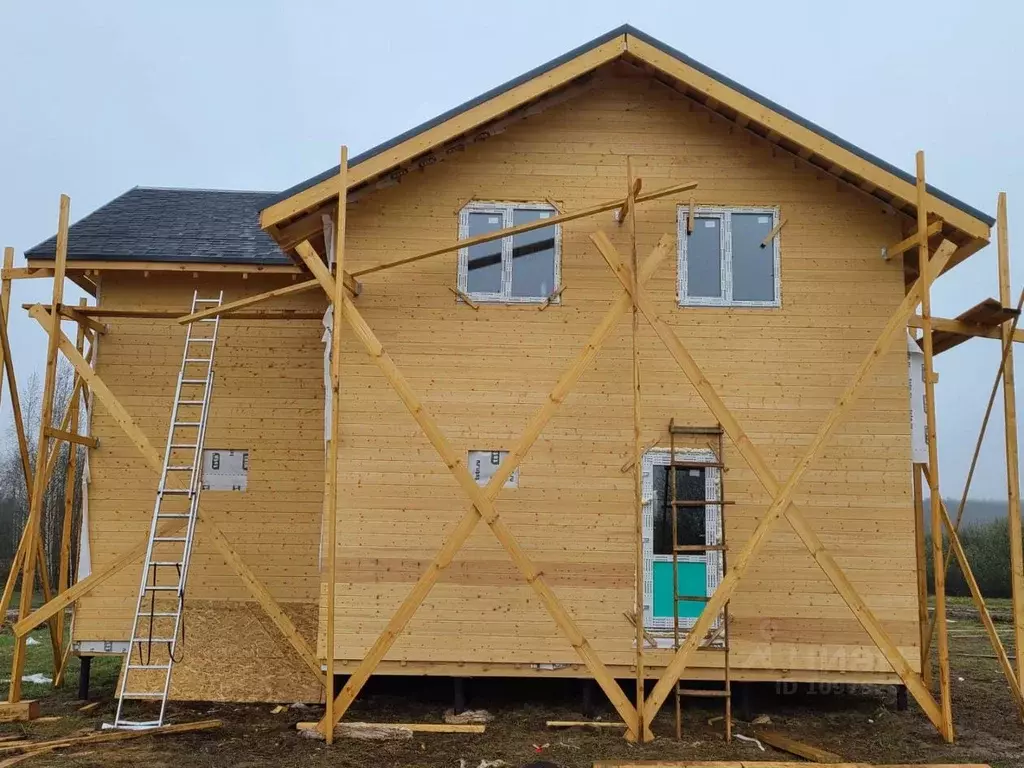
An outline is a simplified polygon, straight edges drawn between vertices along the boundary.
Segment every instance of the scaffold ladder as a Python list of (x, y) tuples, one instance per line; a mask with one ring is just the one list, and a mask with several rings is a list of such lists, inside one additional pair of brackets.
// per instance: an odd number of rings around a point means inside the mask
[[(163, 725), (172, 672), (180, 636), (184, 638), (183, 612), (185, 592), (200, 497), (203, 449), (213, 385), (214, 358), (220, 319), (218, 315), (188, 324), (181, 366), (177, 379), (162, 470), (157, 491), (130, 640), (122, 671), (114, 727), (128, 729), (154, 728)], [(154, 719), (138, 720), (125, 718), (126, 701), (160, 702), (159, 715)], [(223, 291), (215, 298), (201, 298), (195, 290), (190, 313), (222, 305)]]
[[(701, 601), (706, 604), (709, 598), (704, 596), (679, 594), (679, 558), (680, 554), (695, 555), (717, 552), (721, 554), (722, 573), (726, 573), (725, 514), (726, 505), (724, 477), (724, 432), (720, 424), (712, 427), (676, 425), (673, 419), (669, 424), (670, 442), (669, 476), (672, 534), (674, 648), (680, 648), (683, 631), (680, 625), (679, 608), (681, 602)], [(729, 635), (729, 602), (726, 600), (715, 624), (701, 641), (700, 648), (721, 650), (723, 654), (723, 676), (721, 688), (687, 688), (681, 680), (675, 684), (676, 730), (677, 740), (682, 738), (682, 701), (684, 697), (721, 699), (724, 703), (724, 728), (726, 741), (732, 741), (731, 679)], [(719, 470), (718, 499), (679, 499), (676, 474), (679, 469)], [(679, 540), (679, 514), (704, 513), (707, 506), (717, 506), (719, 525), (714, 528), (705, 527), (704, 544), (681, 544)], [(709, 444), (716, 457), (711, 461), (682, 460), (677, 457), (677, 436), (694, 436), (707, 435), (717, 438), (717, 449)]]

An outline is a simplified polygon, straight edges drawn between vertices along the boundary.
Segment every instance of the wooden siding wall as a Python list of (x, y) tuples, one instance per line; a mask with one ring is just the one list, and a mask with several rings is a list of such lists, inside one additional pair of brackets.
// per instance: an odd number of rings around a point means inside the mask
[[(781, 233), (782, 310), (676, 308), (676, 259), (667, 259), (649, 285), (654, 300), (782, 478), (789, 473), (904, 292), (901, 264), (881, 262), (879, 248), (900, 238), (901, 220), (702, 111), (665, 87), (622, 65), (600, 76), (591, 90), (350, 206), (347, 260), (352, 270), (448, 242), (457, 235), (457, 210), (470, 199), (554, 199), (569, 210), (622, 195), (627, 152), (647, 189), (690, 179), (698, 181), (697, 204), (778, 206), (788, 222)], [(455, 253), (368, 277), (357, 305), (458, 450), (508, 449), (621, 289), (586, 236), (600, 225), (625, 253), (625, 238), (609, 214), (563, 227), (562, 304), (538, 313), (536, 306), (483, 306), (477, 312), (454, 301)], [(311, 639), (315, 622), (322, 503), (323, 371), (319, 322), (224, 322), (207, 446), (251, 449), (248, 491), (204, 493), (202, 506)], [(629, 323), (624, 319), (521, 467), (520, 488), (499, 494), (497, 509), (540, 566), (605, 661), (628, 673), (634, 632), (621, 613), (633, 606), (634, 556), (631, 477), (620, 472), (631, 442)], [(350, 666), (360, 659), (467, 507), (464, 496), (382, 376), (349, 335), (344, 350), (335, 658)], [(918, 660), (906, 353), (897, 341), (852, 416), (800, 487), (796, 499), (913, 664)], [(573, 674), (578, 659), (483, 523), (388, 654), (382, 672)], [(888, 680), (888, 666), (784, 522), (732, 601), (734, 663), (747, 678)], [(319, 698), (316, 683), (266, 621), (235, 575), (199, 535), (189, 585), (184, 662), (175, 671), (174, 695), (180, 698), (306, 700)], [(98, 370), (158, 448), (163, 447), (185, 331), (169, 320), (115, 320), (100, 346)], [(90, 532), (94, 570), (146, 535), (156, 480), (101, 405), (92, 422), (101, 444), (91, 457)], [(236, 298), (284, 283), (268, 277), (149, 276), (107, 273), (101, 301), (111, 307), (186, 310), (195, 285)], [(647, 325), (641, 322), (645, 442), (666, 434), (668, 421), (707, 425), (712, 419)], [(140, 576), (134, 565), (79, 604), (75, 639), (126, 639)], [(770, 500), (730, 445), (726, 475), (728, 544), (738, 550)], [(663, 233), (676, 233), (676, 201), (667, 199), (639, 207), (636, 227), (643, 256)], [(284, 299), (277, 305), (321, 309), (325, 301), (314, 292)], [(662, 651), (647, 654), (654, 673), (668, 655)], [(325, 653), (321, 610), (318, 654)]]
[[(201, 514), (212, 519), (312, 642), (315, 636), (319, 538), (322, 509), (323, 447), (323, 365), (320, 321), (222, 322), (216, 354), (216, 373), (206, 447), (250, 449), (248, 488), (245, 492), (206, 491), (202, 494)], [(174, 669), (173, 695), (177, 697), (240, 700), (319, 700), (319, 685), (265, 616), (236, 575), (199, 532), (196, 539), (186, 597), (184, 661)], [(172, 320), (114, 319), (99, 345), (98, 371), (162, 456), (185, 335), (184, 328)], [(92, 569), (97, 570), (146, 536), (151, 518), (157, 479), (100, 403), (91, 423), (101, 446), (91, 454), (89, 502)], [(196, 286), (204, 297), (225, 290), (225, 301), (287, 284), (288, 278), (230, 275), (134, 275), (109, 272), (103, 276), (102, 304), (113, 308), (188, 311)], [(74, 632), (75, 640), (128, 640), (142, 562), (130, 566), (79, 603)], [(276, 305), (322, 311), (326, 302), (314, 292), (281, 299)]]
[[(570, 210), (622, 195), (627, 152), (646, 190), (688, 179), (698, 181), (697, 204), (778, 206), (788, 222), (782, 232), (782, 310), (676, 308), (676, 260), (664, 264), (649, 286), (655, 301), (763, 450), (780, 479), (789, 473), (904, 292), (901, 264), (882, 262), (879, 248), (899, 238), (901, 220), (721, 121), (625, 65), (604, 74), (590, 91), (521, 123), (350, 207), (347, 260), (353, 270), (444, 243), (457, 235), (457, 210), (470, 199), (555, 200)], [(586, 236), (600, 225), (625, 252), (624, 236), (609, 214), (563, 227), (561, 307), (461, 306), (447, 289), (456, 283), (455, 253), (367, 277), (358, 306), (458, 450), (508, 449), (621, 289)], [(632, 480), (620, 471), (631, 441), (629, 330), (624, 320), (522, 465), (519, 489), (501, 491), (496, 506), (608, 664), (631, 665), (633, 631), (621, 614), (633, 606)], [(349, 337), (342, 366), (343, 388), (335, 658), (360, 659), (467, 507), (464, 496), (375, 366)], [(802, 484), (796, 499), (908, 657), (917, 664), (906, 350), (897, 341), (853, 415)], [(574, 664), (578, 659), (483, 523), (389, 653), (392, 672), (440, 663), (496, 665), (512, 675), (538, 665)], [(890, 668), (784, 522), (732, 603), (735, 666), (821, 680), (836, 671), (885, 674)], [(714, 423), (647, 324), (642, 324), (644, 441), (666, 434), (670, 417), (683, 424)], [(770, 500), (730, 445), (725, 488), (738, 504), (727, 511), (728, 545), (738, 550)], [(661, 234), (676, 232), (676, 200), (641, 205), (636, 218), (640, 251), (645, 256)], [(666, 652), (651, 652), (652, 664), (664, 663)]]

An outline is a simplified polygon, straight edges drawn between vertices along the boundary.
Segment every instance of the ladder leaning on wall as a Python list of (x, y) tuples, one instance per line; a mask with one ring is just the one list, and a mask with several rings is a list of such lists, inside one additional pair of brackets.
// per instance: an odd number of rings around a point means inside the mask
[[(669, 425), (670, 443), (669, 475), (672, 535), (674, 647), (679, 649), (683, 633), (680, 625), (679, 608), (681, 602), (708, 601), (708, 597), (679, 594), (679, 555), (720, 553), (722, 573), (726, 573), (725, 508), (730, 502), (725, 500), (724, 483), (724, 432), (720, 424), (713, 427), (687, 427), (678, 425), (672, 420)], [(729, 633), (729, 601), (726, 601), (715, 623), (705, 637), (701, 639), (700, 648), (721, 650), (723, 654), (723, 671), (722, 688), (686, 688), (680, 680), (675, 686), (676, 722), (677, 740), (682, 738), (682, 701), (683, 697), (700, 698), (716, 698), (724, 700), (724, 727), (726, 741), (732, 741), (731, 679)], [(719, 488), (718, 499), (705, 498), (701, 500), (679, 499), (677, 473), (678, 469), (719, 470)], [(679, 514), (705, 514), (706, 506), (718, 506), (719, 526), (705, 527), (704, 544), (681, 544), (679, 540)], [(676, 436), (693, 436), (708, 435), (717, 437), (717, 448), (710, 446), (715, 454), (714, 461), (692, 461), (677, 458)]]
[[(163, 724), (173, 665), (180, 657), (175, 656), (180, 636), (184, 639), (183, 611), (185, 591), (200, 496), (203, 448), (213, 384), (213, 367), (220, 315), (188, 324), (181, 366), (177, 380), (162, 470), (157, 491), (130, 640), (121, 676), (115, 728), (136, 729), (157, 727)], [(125, 718), (126, 701), (154, 702), (161, 702), (157, 719), (137, 720)], [(190, 312), (222, 306), (223, 290), (217, 298), (201, 299), (195, 291)]]

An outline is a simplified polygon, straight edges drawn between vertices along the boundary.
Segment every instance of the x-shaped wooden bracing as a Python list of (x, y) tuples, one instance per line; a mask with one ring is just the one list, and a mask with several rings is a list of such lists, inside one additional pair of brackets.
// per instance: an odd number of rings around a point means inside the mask
[[(941, 711), (920, 676), (913, 669), (792, 501), (796, 486), (813, 461), (819, 456), (827, 439), (853, 405), (871, 371), (898, 335), (904, 332), (907, 320), (920, 298), (923, 283), (918, 280), (893, 314), (834, 408), (823, 422), (804, 455), (785, 483), (781, 485), (739, 423), (711, 385), (676, 334), (659, 315), (643, 288), (633, 289), (631, 275), (607, 237), (600, 231), (591, 237), (605, 260), (646, 318), (706, 405), (718, 419), (740, 453), (774, 500), (706, 605), (688, 635), (647, 698), (643, 714), (645, 725), (651, 723), (717, 615), (736, 589), (737, 585), (774, 526), (783, 515), (882, 653), (936, 727), (942, 731)], [(939, 274), (956, 248), (945, 241), (932, 259), (934, 273)]]
[[(335, 722), (340, 719), (446, 568), (470, 536), (481, 518), (485, 521), (538, 596), (617, 710), (631, 733), (636, 733), (638, 713), (616, 681), (494, 508), (493, 501), (595, 356), (618, 322), (633, 305), (624, 291), (592, 333), (587, 343), (559, 379), (542, 406), (484, 488), (478, 486), (468, 469), (351, 301), (347, 296), (342, 311), (352, 330), (381, 370), (470, 499), (471, 508), (448, 537), (435, 557), (350, 677), (335, 701)], [(296, 250), (321, 282), (328, 296), (333, 296), (334, 280), (314, 250), (304, 243)], [(641, 267), (640, 281), (646, 281), (669, 252), (673, 238), (665, 235)], [(324, 730), (334, 725), (321, 721)]]
[[(493, 498), (523, 458), (564, 397), (576, 383), (614, 325), (633, 304), (643, 313), (702, 399), (716, 417), (774, 500), (649, 696), (642, 714), (645, 726), (649, 726), (699, 644), (780, 517), (784, 516), (934, 725), (941, 730), (942, 715), (931, 694), (792, 501), (795, 488), (845, 414), (850, 410), (871, 372), (898, 334), (903, 333), (910, 315), (920, 300), (922, 281), (916, 282), (889, 320), (833, 410), (823, 422), (801, 461), (784, 484), (780, 484), (764, 459), (672, 329), (661, 319), (642, 286), (634, 287), (632, 275), (606, 236), (601, 231), (591, 237), (625, 290), (550, 395), (548, 400), (482, 491), (351, 301), (346, 297), (343, 309), (344, 317), (471, 500), (472, 508), (448, 539), (361, 662), (335, 701), (335, 723), (343, 714), (481, 518), (486, 521), (615, 706), (627, 726), (627, 736), (635, 738), (639, 728), (638, 714), (494, 509)], [(314, 250), (305, 242), (297, 251), (320, 281), (328, 296), (333, 296), (333, 279)], [(940, 273), (956, 248), (946, 241), (932, 259), (936, 273)], [(671, 239), (666, 235), (641, 271), (641, 286), (651, 275), (656, 257)]]

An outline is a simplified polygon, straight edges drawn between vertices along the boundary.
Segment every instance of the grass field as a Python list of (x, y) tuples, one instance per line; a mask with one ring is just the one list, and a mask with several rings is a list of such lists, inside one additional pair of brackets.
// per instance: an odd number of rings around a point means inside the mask
[[(216, 731), (141, 739), (108, 746), (96, 745), (35, 757), (28, 765), (79, 768), (95, 766), (151, 766), (217, 768), (275, 765), (287, 768), (329, 766), (407, 766), (445, 768), (476, 768), (482, 760), (501, 760), (510, 768), (543, 759), (563, 768), (588, 768), (597, 759), (732, 760), (737, 761), (796, 760), (791, 756), (739, 740), (723, 742), (720, 722), (707, 722), (722, 712), (716, 702), (684, 709), (684, 739), (675, 741), (671, 698), (655, 722), (656, 741), (640, 746), (627, 744), (616, 729), (575, 729), (557, 732), (545, 727), (546, 719), (581, 719), (579, 681), (481, 680), (468, 682), (469, 706), (489, 710), (495, 717), (483, 735), (418, 734), (412, 740), (373, 742), (340, 738), (333, 747), (297, 735), (295, 723), (319, 718), (323, 707), (290, 708), (274, 715), (273, 706), (172, 702), (168, 708), (170, 723), (220, 718), (225, 725)], [(837, 754), (847, 761), (876, 763), (988, 763), (994, 766), (1024, 766), (1024, 732), (1005, 682), (968, 601), (951, 599), (950, 637), (956, 743), (944, 744), (912, 699), (907, 711), (898, 711), (892, 686), (803, 686), (797, 691), (767, 683), (750, 688), (751, 709), (745, 716), (768, 715), (769, 728)], [(25, 693), (40, 698), (44, 716), (58, 716), (58, 720), (0, 725), (0, 736), (19, 734), (38, 740), (93, 730), (112, 719), (119, 658), (95, 658), (92, 667), (92, 697), (103, 704), (83, 716), (77, 697), (78, 661), (73, 659), (64, 688), (54, 691), (47, 685), (25, 685)], [(451, 706), (451, 682), (440, 678), (374, 678), (351, 710), (350, 719), (383, 722), (440, 722), (445, 708)], [(39, 644), (31, 646), (26, 671), (50, 674), (52, 658), (46, 629), (33, 633)], [(9, 628), (0, 637), (0, 669), (9, 670), (12, 641)], [(754, 728), (739, 715), (735, 732), (753, 736)], [(613, 720), (613, 711), (595, 694), (602, 719)], [(993, 613), (1009, 612), (1006, 601), (993, 601)], [(999, 633), (1011, 644), (1009, 624), (999, 623)]]

